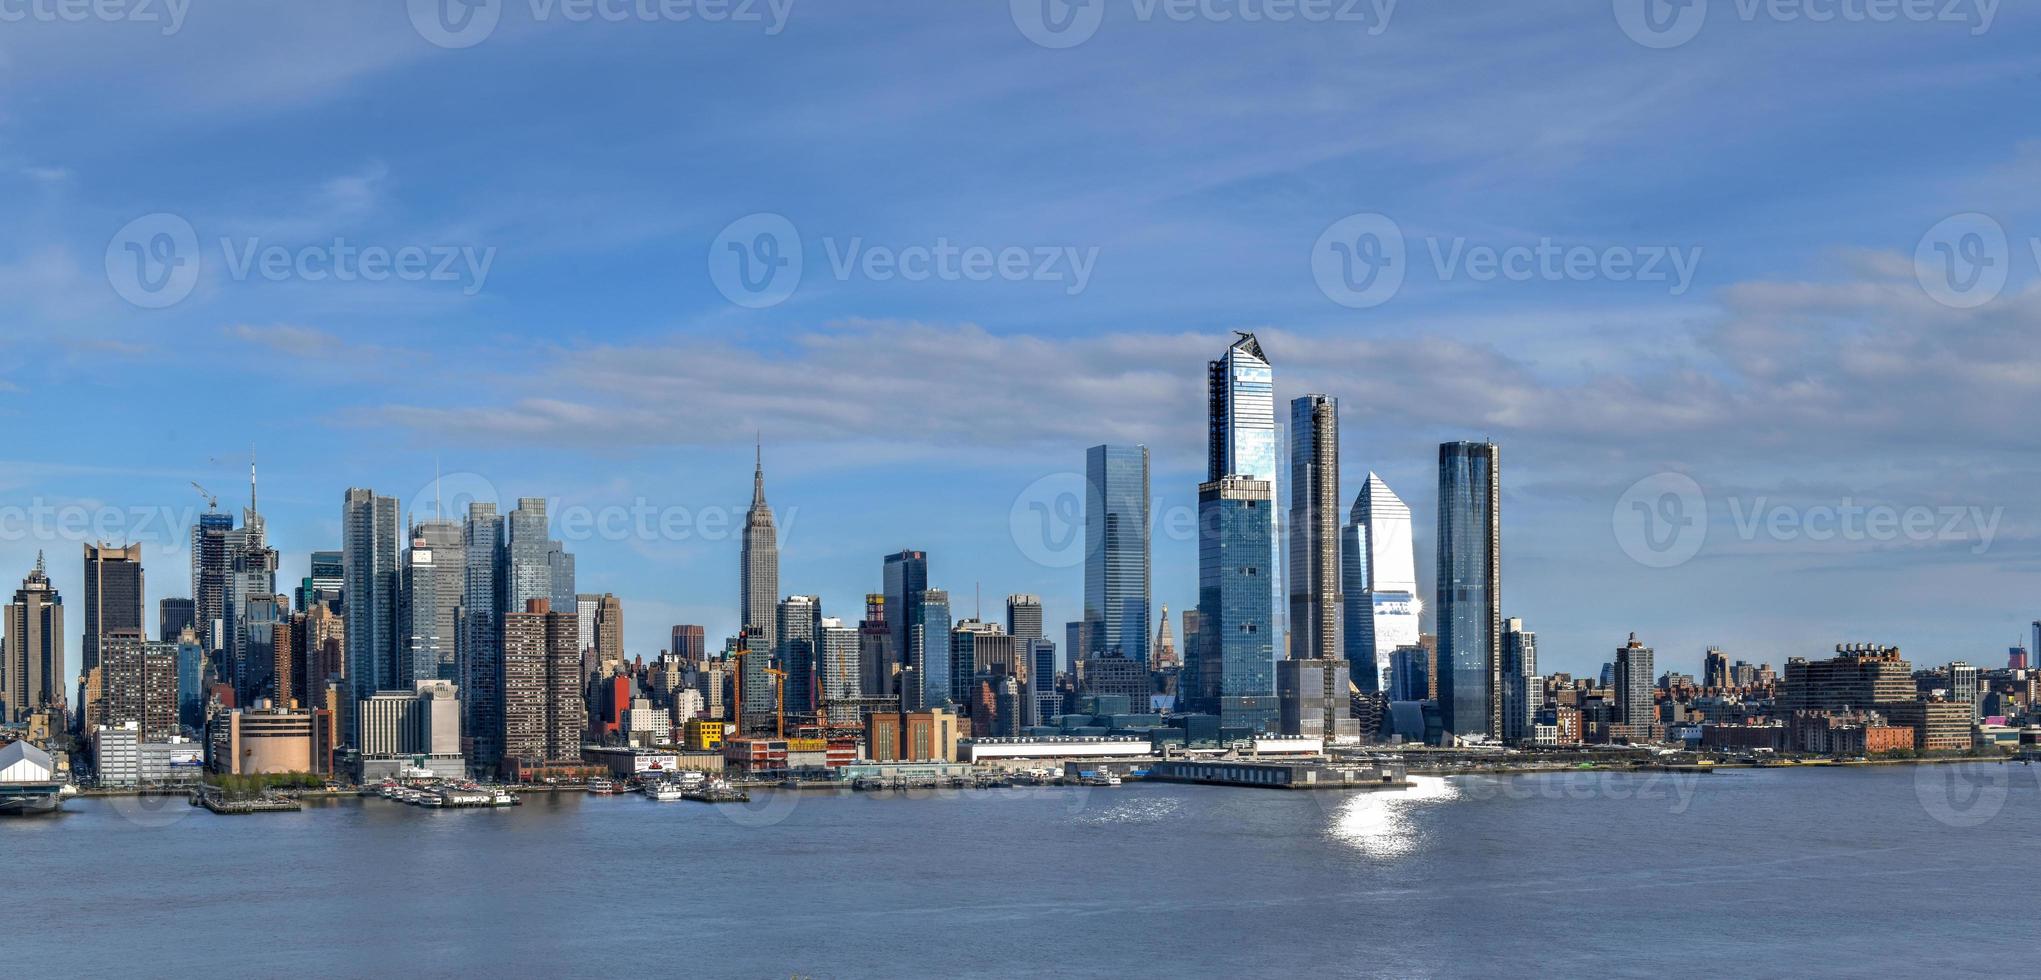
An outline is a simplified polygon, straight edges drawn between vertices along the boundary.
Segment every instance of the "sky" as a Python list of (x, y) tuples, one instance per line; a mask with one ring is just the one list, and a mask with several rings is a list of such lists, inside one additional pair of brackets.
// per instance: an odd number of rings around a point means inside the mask
[(782, 532), (781, 591), (821, 595), (825, 614), (857, 619), (890, 551), (922, 549), (960, 616), (1019, 591), (1043, 595), (1052, 625), (1081, 615), (1081, 516), (1070, 508), (1088, 445), (1141, 442), (1152, 449), (1155, 599), (1176, 614), (1196, 604), (1196, 547), (1188, 521), (1204, 466), (1204, 366), (1240, 330), (1256, 332), (1275, 367), (1279, 399), (1320, 391), (1341, 399), (1343, 500), (1374, 470), (1414, 507), (1420, 582), (1431, 581), (1437, 443), (1487, 437), (1502, 446), (1503, 611), (1539, 633), (1543, 670), (1594, 672), (1634, 630), (1667, 669), (1697, 671), (1706, 647), (1774, 665), (1846, 642), (1897, 643), (1918, 663), (1998, 663), (2041, 614), (2041, 515), (2036, 509), (2041, 307), (2041, 11), (2005, 3), (1554, 1), (1037, 0), (949, 2), (442, 0), (343, 5), (134, 0), (96, 7), (8, 0), (0, 20), (0, 579), (26, 573), (41, 549), (66, 599), (79, 595), (83, 541), (142, 541), (150, 602), (190, 593), (186, 534), (207, 490), (238, 511), (252, 453), (286, 584), (340, 540), (340, 498), (353, 485), (401, 497), (416, 517), (475, 498), (548, 497), (586, 591), (622, 597), (629, 653), (655, 656), (676, 622), (735, 630), (739, 540), (757, 444)]

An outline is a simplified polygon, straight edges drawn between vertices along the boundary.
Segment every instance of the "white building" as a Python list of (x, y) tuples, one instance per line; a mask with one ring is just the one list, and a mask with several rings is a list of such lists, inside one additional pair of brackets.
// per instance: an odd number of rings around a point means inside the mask
[(625, 712), (623, 722), (624, 731), (631, 744), (653, 746), (670, 744), (672, 732), (671, 720), (667, 712), (653, 707), (648, 699), (636, 698)]

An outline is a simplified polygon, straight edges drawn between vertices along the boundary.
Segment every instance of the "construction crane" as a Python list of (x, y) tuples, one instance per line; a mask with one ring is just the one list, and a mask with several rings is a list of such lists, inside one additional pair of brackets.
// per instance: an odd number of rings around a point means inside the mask
[(193, 481), (190, 484), (200, 495), (206, 499), (208, 503), (209, 511), (217, 511), (217, 496), (213, 494), (205, 488)]

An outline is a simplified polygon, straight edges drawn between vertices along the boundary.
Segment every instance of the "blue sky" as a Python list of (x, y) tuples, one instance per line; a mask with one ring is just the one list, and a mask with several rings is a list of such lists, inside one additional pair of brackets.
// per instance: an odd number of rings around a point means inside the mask
[[(639, 18), (577, 20), (545, 0), (510, 0), (471, 47), (431, 44), (404, 6), (192, 2), (180, 21), (0, 22), (0, 412), (5, 424), (0, 566), (9, 581), (47, 547), (60, 589), (78, 594), (80, 529), (30, 511), (92, 515), (147, 546), (151, 600), (189, 591), (180, 531), (202, 483), (239, 508), (250, 448), (261, 455), (263, 509), (293, 579), (312, 549), (338, 546), (341, 491), (356, 485), (427, 502), (436, 465), (455, 494), (534, 495), (626, 525), (572, 534), (583, 589), (622, 596), (631, 652), (656, 654), (673, 622), (734, 628), (738, 543), (725, 524), (747, 503), (754, 434), (764, 435), (769, 494), (784, 527), (782, 591), (822, 594), (825, 613), (855, 618), (887, 551), (919, 547), (952, 597), (1042, 593), (1054, 623), (1078, 616), (1082, 570), (1027, 522), (1102, 441), (1151, 446), (1158, 519), (1191, 504), (1202, 469), (1202, 366), (1237, 328), (1258, 332), (1284, 397), (1321, 390), (1343, 399), (1345, 497), (1376, 469), (1416, 508), (1421, 578), (1430, 575), (1436, 443), (1487, 436), (1503, 445), (1505, 612), (1540, 632), (1546, 669), (1592, 671), (1635, 629), (1668, 667), (1695, 670), (1705, 646), (1773, 664), (1845, 641), (1898, 642), (1918, 660), (1996, 663), (2040, 613), (2035, 496), (2041, 143), (2041, 14), (1960, 3), (1963, 22), (1821, 20), (1717, 0), (1688, 41), (1658, 49), (1625, 33), (1624, 1), (1397, 3), (1385, 19), (1269, 22), (1112, 0), (1082, 44), (1044, 47), (1023, 31), (1030, 3), (793, 3), (780, 23)], [(1382, 215), (1405, 243), (1400, 289), (1349, 308), (1319, 262), (1349, 215)], [(731, 301), (724, 244), (754, 241), (758, 215), (778, 215), (803, 261), (798, 286), (769, 304)], [(133, 252), (187, 226), (194, 274), (169, 305), (133, 304)], [(900, 277), (885, 261), (944, 245), (1026, 257), (1018, 275)], [(315, 278), (335, 246), (416, 251), (422, 272), (347, 282)], [(1179, 612), (1195, 603), (1195, 542), (1164, 531), (1155, 545), (1157, 599)], [(1593, 254), (1583, 273), (1482, 274), (1478, 258), (1545, 242)], [(2004, 286), (1948, 299), (1937, 244), (2007, 275)], [(1692, 260), (1687, 281), (1612, 274), (1672, 254)], [(283, 256), (281, 273), (240, 264), (253, 250)], [(1213, 0), (1206, 13), (1272, 8)]]

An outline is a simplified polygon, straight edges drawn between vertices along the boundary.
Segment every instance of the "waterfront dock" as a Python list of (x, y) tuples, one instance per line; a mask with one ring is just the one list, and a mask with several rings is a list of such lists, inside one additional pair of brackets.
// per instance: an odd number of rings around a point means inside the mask
[(213, 813), (223, 815), (243, 815), (261, 813), (295, 812), (302, 809), (302, 804), (297, 800), (284, 797), (268, 796), (249, 799), (229, 800), (212, 787), (203, 787), (192, 794), (190, 801), (192, 806), (201, 806)]

